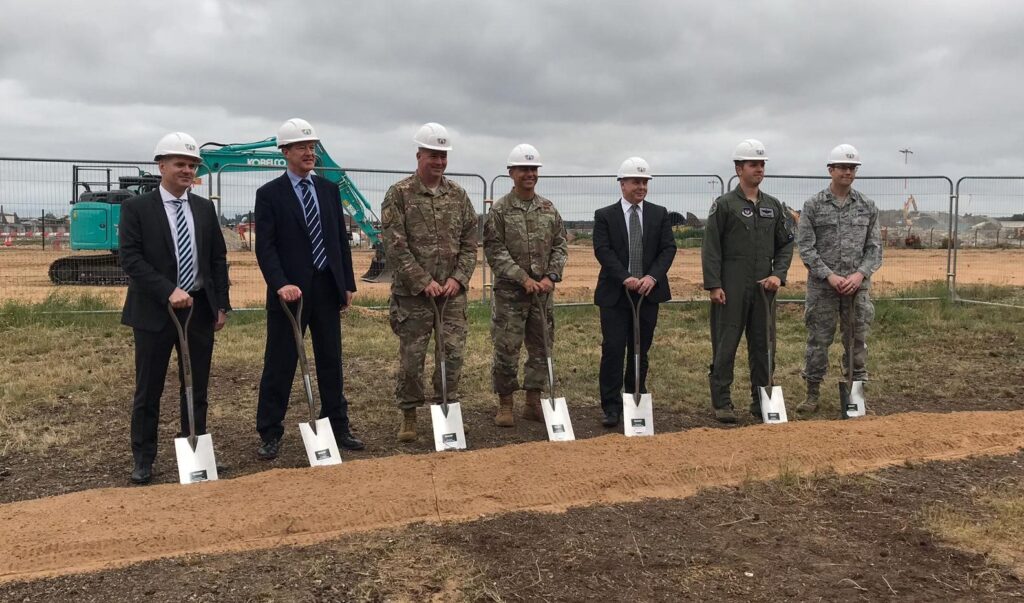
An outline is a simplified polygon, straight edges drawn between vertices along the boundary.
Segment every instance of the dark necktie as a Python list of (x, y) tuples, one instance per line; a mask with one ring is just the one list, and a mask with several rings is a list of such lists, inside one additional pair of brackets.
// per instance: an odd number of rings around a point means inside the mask
[(312, 249), (313, 264), (318, 271), (322, 271), (326, 268), (327, 260), (323, 240), (322, 226), (319, 213), (310, 187), (311, 183), (308, 179), (304, 178), (299, 183), (302, 190), (302, 201), (306, 223), (310, 238)]
[(638, 278), (643, 277), (642, 258), (642, 231), (638, 205), (633, 205), (630, 209), (629, 230), (629, 271), (631, 276)]
[(189, 231), (184, 209), (185, 199), (175, 199), (173, 201), (176, 215), (175, 226), (178, 256), (178, 287), (187, 292), (191, 291), (195, 284), (195, 274), (194, 259), (192, 251), (192, 238)]

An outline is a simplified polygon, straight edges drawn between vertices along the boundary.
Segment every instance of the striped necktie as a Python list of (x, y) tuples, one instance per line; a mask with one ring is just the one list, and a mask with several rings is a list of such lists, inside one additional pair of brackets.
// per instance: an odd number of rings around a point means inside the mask
[(195, 269), (192, 248), (192, 239), (186, 218), (184, 205), (186, 201), (182, 199), (174, 199), (174, 203), (176, 216), (175, 225), (178, 259), (178, 287), (187, 292), (191, 291), (195, 284)]
[(318, 271), (326, 270), (327, 261), (323, 238), (322, 227), (319, 213), (310, 185), (309, 179), (304, 178), (299, 181), (302, 192), (302, 201), (307, 228), (310, 236), (312, 251), (313, 264)]
[(638, 205), (633, 205), (630, 209), (630, 214), (628, 231), (629, 235), (629, 271), (631, 276), (638, 278), (643, 277), (642, 258), (643, 245), (642, 242), (642, 231)]

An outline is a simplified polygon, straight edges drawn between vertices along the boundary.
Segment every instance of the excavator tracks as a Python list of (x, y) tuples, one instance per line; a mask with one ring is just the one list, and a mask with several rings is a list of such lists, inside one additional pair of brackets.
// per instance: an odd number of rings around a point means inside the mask
[(105, 254), (103, 255), (93, 255), (71, 256), (60, 258), (51, 264), (48, 272), (50, 280), (55, 284), (62, 285), (90, 285), (107, 286), (128, 285), (128, 278), (121, 268), (118, 254)]

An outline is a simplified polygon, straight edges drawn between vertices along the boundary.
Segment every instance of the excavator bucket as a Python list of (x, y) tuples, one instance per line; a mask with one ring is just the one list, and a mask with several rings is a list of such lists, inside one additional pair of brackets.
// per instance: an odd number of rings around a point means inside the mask
[(379, 243), (374, 246), (375, 254), (368, 270), (362, 275), (361, 280), (373, 283), (389, 283), (392, 279), (392, 273), (387, 268), (384, 255), (383, 244)]

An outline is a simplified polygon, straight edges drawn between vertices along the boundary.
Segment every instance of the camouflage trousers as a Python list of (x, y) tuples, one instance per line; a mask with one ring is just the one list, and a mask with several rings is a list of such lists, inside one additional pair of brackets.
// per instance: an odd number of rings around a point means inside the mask
[(549, 341), (553, 344), (554, 334), (553, 301), (549, 295), (538, 295), (539, 301), (535, 301), (534, 296), (522, 290), (504, 290), (494, 289), (493, 294), (491, 332), (494, 348), (492, 368), (492, 379), (493, 391), (500, 395), (510, 394), (519, 389), (518, 370), (521, 349), (525, 340), (527, 353), (522, 390), (546, 390), (548, 386), (546, 355), (540, 303), (544, 303)]
[[(430, 299), (425, 296), (405, 296), (392, 294), (390, 301), (389, 317), (392, 330), (399, 338), (399, 365), (396, 377), (395, 395), (398, 406), (404, 410), (421, 406), (426, 400), (423, 384), (424, 364), (431, 335), (435, 329), (435, 315)], [(439, 311), (444, 303), (442, 322), (443, 328), (447, 394), (448, 402), (455, 402), (458, 398), (458, 387), (463, 362), (467, 331), (467, 295), (463, 292), (451, 298), (434, 298)], [(440, 365), (436, 360), (432, 380), (434, 400), (440, 401), (442, 392)], [(435, 333), (435, 360), (437, 342)]]
[(825, 377), (829, 363), (828, 350), (834, 339), (836, 325), (838, 321), (844, 350), (842, 365), (842, 374), (846, 379), (849, 363), (849, 335), (851, 310), (855, 305), (856, 311), (853, 327), (853, 380), (868, 381), (867, 365), (867, 339), (875, 313), (867, 288), (859, 290), (854, 297), (840, 295), (834, 290), (810, 286), (807, 290), (805, 310), (805, 323), (807, 331), (807, 343), (804, 369), (802, 375), (807, 382), (820, 383)]

